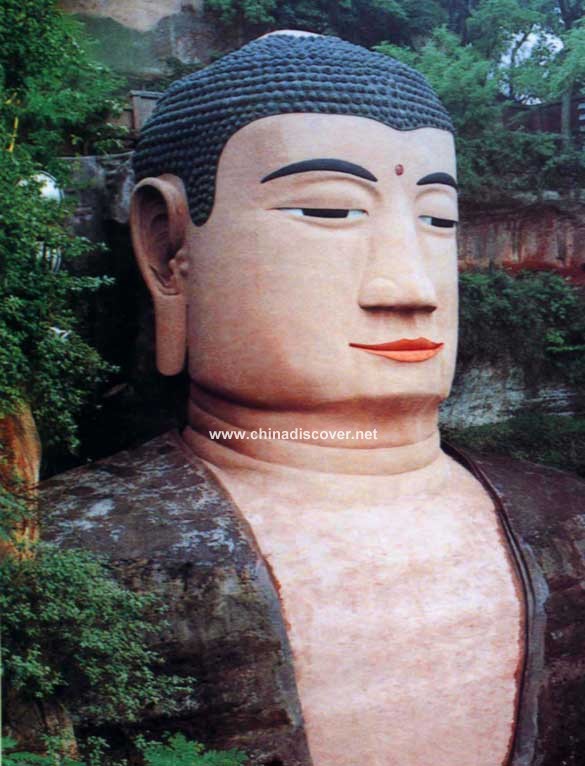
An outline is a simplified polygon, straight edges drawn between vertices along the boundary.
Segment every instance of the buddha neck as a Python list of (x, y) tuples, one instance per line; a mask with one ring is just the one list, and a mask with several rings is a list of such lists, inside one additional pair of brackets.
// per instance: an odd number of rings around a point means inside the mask
[[(188, 412), (188, 424), (183, 433), (184, 442), (197, 456), (222, 469), (247, 469), (267, 471), (289, 468), (306, 473), (315, 472), (341, 475), (388, 476), (405, 475), (425, 469), (425, 473), (433, 472), (433, 465), (442, 465), (438, 424), (438, 402), (419, 400), (388, 404), (355, 402), (307, 411), (281, 411), (253, 408), (219, 397), (192, 384)], [(218, 438), (211, 435), (214, 431), (232, 432), (232, 436), (224, 434)]]

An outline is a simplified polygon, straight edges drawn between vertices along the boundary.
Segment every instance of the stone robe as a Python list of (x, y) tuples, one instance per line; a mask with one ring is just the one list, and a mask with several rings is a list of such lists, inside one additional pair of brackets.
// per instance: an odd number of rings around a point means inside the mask
[[(245, 520), (203, 463), (184, 448), (177, 434), (165, 434), (138, 448), (52, 478), (42, 486), (43, 503), (51, 513), (44, 537), (65, 547), (80, 547), (108, 556), (122, 582), (139, 591), (156, 591), (169, 607), (170, 632), (161, 637), (159, 649), (165, 658), (167, 671), (192, 675), (197, 679), (192, 698), (183, 711), (171, 719), (152, 714), (143, 724), (152, 732), (180, 731), (215, 748), (238, 748), (248, 753), (254, 766), (311, 766), (287, 633), (275, 584)], [(585, 482), (557, 470), (501, 457), (474, 457), (448, 447), (446, 451), (472, 473), (491, 495), (522, 583), (526, 621), (525, 654), (510, 766), (577, 766), (585, 763)]]

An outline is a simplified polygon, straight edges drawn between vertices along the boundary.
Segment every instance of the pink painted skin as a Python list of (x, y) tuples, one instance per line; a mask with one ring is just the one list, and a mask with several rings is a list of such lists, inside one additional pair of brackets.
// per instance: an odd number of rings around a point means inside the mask
[(401, 339), (396, 341), (380, 344), (369, 344), (349, 343), (349, 346), (355, 348), (363, 350), (371, 354), (384, 357), (395, 361), (411, 363), (425, 361), (434, 357), (443, 347), (445, 343), (437, 343), (422, 337), (415, 339)]
[(433, 463), (415, 471), (392, 475), (348, 475), (305, 470), (300, 462), (307, 447), (305, 462), (324, 467), (320, 452), (332, 449), (300, 443), (288, 459), (298, 467), (267, 463), (191, 433), (188, 441), (229, 491), (247, 521), (277, 583), (287, 627), (312, 760), (317, 766), (500, 766), (506, 763), (514, 722), (517, 681), (522, 655), (522, 607), (491, 499), (469, 472), (440, 454)]

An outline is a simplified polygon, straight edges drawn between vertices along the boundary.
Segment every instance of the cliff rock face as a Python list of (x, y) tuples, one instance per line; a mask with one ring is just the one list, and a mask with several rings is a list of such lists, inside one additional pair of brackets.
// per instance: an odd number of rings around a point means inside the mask
[(78, 18), (97, 42), (96, 56), (115, 70), (135, 80), (147, 81), (168, 74), (168, 61), (174, 60), (184, 64), (208, 63), (214, 54), (228, 51), (243, 43), (239, 32), (221, 28), (204, 14), (203, 0), (83, 0), (61, 0), (60, 7)]
[(443, 425), (453, 428), (462, 428), (496, 423), (527, 411), (537, 411), (544, 414), (569, 415), (585, 410), (585, 402), (583, 396), (576, 389), (561, 383), (549, 381), (538, 384), (526, 380), (522, 370), (515, 366), (496, 365), (492, 363), (485, 363), (460, 372), (456, 377), (451, 395), (442, 405), (440, 419)]
[(538, 203), (518, 204), (505, 207), (479, 207), (463, 206), (459, 253), (461, 269), (476, 269), (503, 268), (513, 273), (523, 269), (552, 270), (568, 277), (575, 283), (585, 284), (585, 204), (558, 200)]
[(36, 489), (39, 479), (41, 456), (41, 445), (35, 422), (30, 407), (24, 403), (17, 410), (0, 418), (0, 486), (14, 492), (26, 502), (31, 511), (30, 518), (23, 519), (14, 524), (15, 540), (25, 547), (17, 552), (13, 545), (4, 540), (0, 541), (0, 555), (28, 555), (28, 544), (38, 540), (38, 528), (36, 518)]
[(189, 10), (196, 14), (202, 13), (204, 4), (203, 0), (158, 0), (154, 2), (150, 0), (62, 0), (59, 5), (67, 12), (100, 17), (110, 18), (127, 27), (143, 32), (154, 28), (163, 18)]

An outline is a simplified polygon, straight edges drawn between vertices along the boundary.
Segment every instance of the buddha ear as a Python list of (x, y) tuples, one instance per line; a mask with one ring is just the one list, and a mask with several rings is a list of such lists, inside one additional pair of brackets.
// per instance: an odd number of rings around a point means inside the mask
[(174, 175), (163, 175), (157, 178), (145, 178), (134, 189), (131, 202), (130, 222), (134, 252), (141, 272), (153, 299), (155, 315), (157, 367), (163, 375), (173, 375), (182, 371), (185, 361), (187, 346), (187, 304), (185, 291), (188, 268), (188, 255), (185, 245), (185, 238), (190, 218), (186, 194), (182, 181)]

